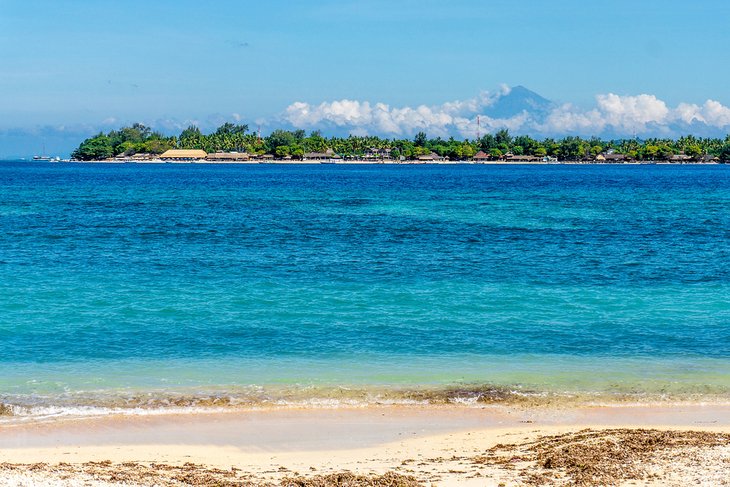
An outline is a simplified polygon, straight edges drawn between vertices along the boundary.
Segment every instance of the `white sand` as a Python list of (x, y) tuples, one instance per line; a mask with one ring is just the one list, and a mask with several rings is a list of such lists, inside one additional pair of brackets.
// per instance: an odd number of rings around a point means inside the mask
[[(182, 464), (189, 462), (224, 469), (235, 467), (262, 479), (275, 480), (294, 472), (309, 475), (349, 470), (359, 473), (382, 473), (392, 470), (444, 485), (494, 485), (515, 480), (510, 473), (490, 466), (476, 466), (465, 459), (479, 455), (498, 443), (513, 443), (546, 434), (555, 434), (587, 428), (599, 429), (608, 427), (645, 428), (730, 432), (730, 405), (676, 405), (672, 406), (641, 406), (523, 409), (496, 407), (477, 408), (455, 407), (396, 407), (345, 409), (278, 410), (159, 416), (113, 417), (58, 421), (50, 423), (0, 426), (0, 462), (28, 464), (37, 462), (58, 463), (78, 463), (98, 461)], [(14, 472), (0, 476), (0, 485), (66, 485), (63, 479)], [(727, 453), (718, 457), (713, 475), (717, 478), (730, 473), (730, 464), (724, 463)], [(77, 478), (75, 485), (84, 485), (89, 479)]]

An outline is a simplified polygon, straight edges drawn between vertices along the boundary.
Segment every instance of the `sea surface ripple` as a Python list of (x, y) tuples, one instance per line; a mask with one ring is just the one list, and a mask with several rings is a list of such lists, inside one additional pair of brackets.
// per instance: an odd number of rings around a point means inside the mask
[(93, 404), (90, 397), (159, 397), (167, 395), (264, 397), (272, 401), (290, 397), (310, 399), (345, 389), (381, 399), (391, 391), (466, 385), (522, 391), (580, 394), (730, 395), (730, 166), (553, 165), (545, 166), (430, 165), (109, 165), (0, 162), (0, 403), (15, 405)]

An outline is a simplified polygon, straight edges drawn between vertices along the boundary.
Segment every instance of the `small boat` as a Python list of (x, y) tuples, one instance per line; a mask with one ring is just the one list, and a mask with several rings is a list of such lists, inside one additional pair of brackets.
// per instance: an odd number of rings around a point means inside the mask
[[(34, 155), (33, 157), (33, 161), (40, 162), (56, 162), (60, 161), (60, 157), (53, 157), (45, 155)], [(43, 144), (43, 149), (42, 154), (46, 154), (45, 144), (44, 146)]]

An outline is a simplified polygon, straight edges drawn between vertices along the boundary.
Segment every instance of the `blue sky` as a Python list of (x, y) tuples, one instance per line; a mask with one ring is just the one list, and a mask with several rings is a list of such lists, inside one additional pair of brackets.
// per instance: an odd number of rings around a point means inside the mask
[[(0, 157), (36, 152), (37, 146), (23, 152), (23, 146), (41, 138), (61, 151), (81, 134), (139, 120), (171, 132), (191, 121), (206, 127), (228, 119), (274, 126), (280, 121), (302, 123), (304, 128), (314, 128), (324, 118), (286, 117), (295, 101), (313, 107), (342, 100), (385, 104), (390, 108), (440, 107), (446, 102), (478, 99), (485, 91), (494, 94), (506, 86), (523, 85), (560, 105), (570, 103), (572, 112), (594, 110), (597, 95), (615, 94), (621, 97), (653, 96), (673, 111), (681, 104), (694, 105), (722, 131), (730, 95), (726, 82), (730, 77), (730, 2), (717, 0), (678, 1), (674, 0), (534, 1), (525, 0), (281, 1), (252, 1), (128, 0), (0, 0)], [(359, 121), (353, 132), (376, 132), (384, 127)], [(703, 112), (707, 99), (722, 106), (711, 115)], [(591, 124), (586, 130), (605, 129)], [(345, 130), (352, 124), (345, 116)]]

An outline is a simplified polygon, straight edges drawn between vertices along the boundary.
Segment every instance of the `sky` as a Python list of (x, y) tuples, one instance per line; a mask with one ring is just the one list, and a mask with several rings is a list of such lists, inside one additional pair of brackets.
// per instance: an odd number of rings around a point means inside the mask
[[(205, 130), (231, 120), (270, 130), (278, 126), (404, 137), (421, 128), (439, 135), (467, 136), (477, 115), (484, 111), (487, 129), (504, 126), (518, 132), (538, 134), (674, 134), (681, 130), (717, 134), (730, 132), (730, 28), (730, 3), (725, 0), (579, 0), (365, 0), (283, 1), (211, 0), (207, 2), (183, 0), (0, 0), (0, 157), (25, 156), (41, 151), (67, 153), (87, 135), (138, 121), (169, 134), (193, 123)], [(550, 113), (538, 116), (528, 113), (494, 118), (486, 115), (488, 105), (520, 84), (554, 103)]]

